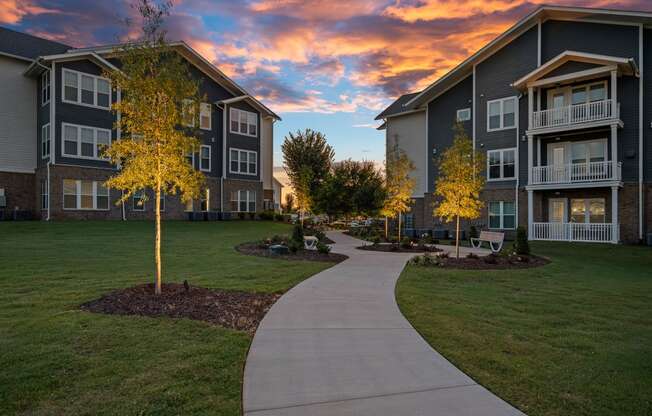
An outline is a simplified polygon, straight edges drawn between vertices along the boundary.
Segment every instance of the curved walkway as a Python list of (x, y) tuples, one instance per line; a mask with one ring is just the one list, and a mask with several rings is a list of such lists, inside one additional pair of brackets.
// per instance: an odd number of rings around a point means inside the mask
[(243, 398), (244, 413), (248, 416), (293, 415), (334, 415), (407, 416), (411, 415), (472, 416), (523, 415), (518, 411), (492, 394), (456, 368), (428, 345), (401, 314), (395, 300), (394, 289), (398, 277), (411, 254), (363, 251), (354, 249), (362, 242), (340, 233), (330, 233), (329, 237), (336, 241), (332, 251), (349, 255), (349, 259), (302, 282), (279, 299), (262, 321), (255, 335), (245, 366)]

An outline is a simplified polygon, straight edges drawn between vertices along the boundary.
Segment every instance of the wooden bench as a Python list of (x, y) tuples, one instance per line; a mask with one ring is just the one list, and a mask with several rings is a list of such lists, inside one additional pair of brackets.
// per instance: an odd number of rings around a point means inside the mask
[(499, 252), (502, 248), (504, 241), (504, 233), (500, 232), (482, 231), (481, 230), (479, 238), (470, 238), (470, 243), (473, 248), (480, 248), (483, 242), (487, 242), (492, 252), (495, 253)]

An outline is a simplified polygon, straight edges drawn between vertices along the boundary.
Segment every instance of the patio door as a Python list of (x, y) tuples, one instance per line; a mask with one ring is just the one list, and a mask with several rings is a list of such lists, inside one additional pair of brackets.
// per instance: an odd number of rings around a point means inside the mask
[(556, 240), (565, 240), (565, 227), (564, 225), (567, 221), (567, 200), (564, 198), (555, 198), (549, 200), (549, 212), (550, 234), (549, 238)]
[(551, 152), (552, 164), (552, 182), (563, 182), (566, 180), (565, 175), (565, 148), (564, 144), (553, 144)]
[(557, 89), (549, 91), (548, 98), (549, 108), (553, 110), (551, 116), (551, 121), (553, 125), (564, 124), (569, 122), (568, 117), (568, 112), (565, 107), (569, 106), (570, 91), (566, 88)]

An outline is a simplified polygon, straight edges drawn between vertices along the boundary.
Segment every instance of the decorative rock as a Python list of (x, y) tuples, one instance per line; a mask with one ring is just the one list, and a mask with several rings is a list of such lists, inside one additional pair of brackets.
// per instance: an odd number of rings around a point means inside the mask
[(279, 244), (275, 245), (273, 245), (269, 247), (270, 254), (275, 255), (285, 255), (289, 254), (289, 250), (287, 246)]

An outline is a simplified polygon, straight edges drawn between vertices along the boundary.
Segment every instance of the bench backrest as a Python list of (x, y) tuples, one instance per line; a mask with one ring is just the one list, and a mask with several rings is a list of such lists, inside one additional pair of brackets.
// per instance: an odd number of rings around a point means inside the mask
[(504, 233), (500, 232), (482, 231), (480, 233), (479, 240), (488, 241), (488, 242), (497, 243), (503, 242), (504, 238)]

